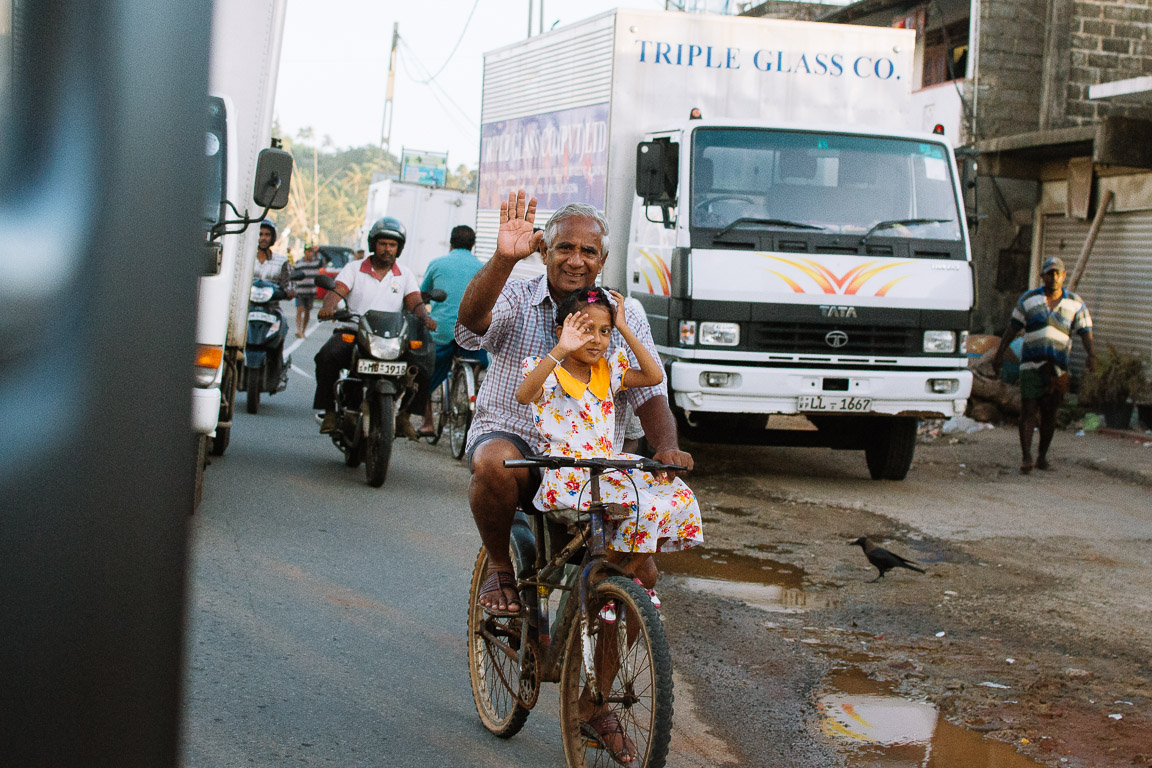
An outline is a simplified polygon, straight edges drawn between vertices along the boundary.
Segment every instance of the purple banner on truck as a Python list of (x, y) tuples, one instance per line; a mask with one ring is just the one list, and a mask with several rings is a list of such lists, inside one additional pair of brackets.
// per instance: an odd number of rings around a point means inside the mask
[(537, 197), (540, 210), (552, 210), (570, 202), (585, 202), (603, 210), (606, 199), (606, 177), (608, 154), (608, 103), (594, 105), (486, 124), (482, 126), (479, 177), (479, 209), (498, 209), (501, 201), (520, 188)]

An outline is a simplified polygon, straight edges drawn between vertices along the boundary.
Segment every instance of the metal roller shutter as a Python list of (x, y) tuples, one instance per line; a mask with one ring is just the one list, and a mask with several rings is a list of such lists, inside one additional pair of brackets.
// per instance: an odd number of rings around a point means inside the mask
[[(1102, 354), (1110, 343), (1121, 351), (1138, 354), (1146, 360), (1152, 360), (1152, 211), (1109, 213), (1104, 219), (1086, 270), (1075, 290), (1086, 302), (1092, 316), (1098, 355)], [(1090, 227), (1090, 222), (1082, 222), (1059, 215), (1044, 217), (1042, 257), (1056, 256), (1062, 258), (1071, 276)], [(1083, 371), (1083, 345), (1073, 344), (1073, 372), (1078, 375)]]

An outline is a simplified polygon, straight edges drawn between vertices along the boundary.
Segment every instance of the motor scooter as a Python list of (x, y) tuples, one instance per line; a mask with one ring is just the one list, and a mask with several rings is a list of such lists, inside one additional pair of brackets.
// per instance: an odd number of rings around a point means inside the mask
[[(353, 468), (364, 462), (368, 484), (379, 488), (386, 480), (396, 428), (397, 411), (404, 410), (416, 394), (416, 376), (419, 369), (430, 373), (435, 363), (435, 347), (430, 333), (422, 321), (409, 311), (389, 312), (371, 310), (360, 315), (338, 309), (332, 318), (346, 325), (333, 330), (355, 344), (350, 368), (341, 372), (335, 387), (335, 400), (338, 425), (330, 434), (334, 444), (344, 453), (346, 465)], [(442, 301), (447, 297), (443, 290), (435, 289), (421, 294), (424, 301)], [(316, 277), (316, 285), (334, 291), (335, 284), (331, 277), (321, 275)]]
[(285, 360), (283, 353), (288, 324), (278, 303), (286, 297), (286, 292), (276, 283), (265, 280), (254, 280), (251, 287), (245, 355), (245, 363), (240, 373), (238, 388), (247, 391), (246, 409), (251, 415), (258, 412), (261, 393), (275, 394), (286, 389), (288, 371), (291, 364), (290, 356)]

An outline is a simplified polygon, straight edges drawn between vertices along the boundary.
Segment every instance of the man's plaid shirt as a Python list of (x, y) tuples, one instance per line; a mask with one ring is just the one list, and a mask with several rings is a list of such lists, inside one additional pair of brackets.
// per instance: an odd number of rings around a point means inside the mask
[[(515, 393), (522, 379), (521, 362), (529, 356), (546, 356), (555, 345), (555, 306), (548, 289), (545, 275), (529, 280), (509, 280), (492, 309), (492, 321), (484, 336), (475, 335), (458, 322), (455, 329), (455, 339), (465, 349), (485, 349), (491, 357), (490, 365), (477, 397), (476, 412), (468, 435), (467, 450), (471, 449), (477, 438), (483, 434), (500, 431), (515, 434), (533, 446), (541, 446), (542, 439), (533, 422), (530, 408), (515, 401)], [(634, 410), (657, 395), (667, 396), (666, 381), (656, 386), (627, 390), (617, 395), (614, 449), (620, 451), (620, 442)], [(625, 314), (629, 326), (655, 359), (659, 360), (646, 316), (636, 302), (625, 302)], [(631, 366), (638, 367), (638, 362), (619, 332), (613, 331), (611, 350), (622, 346), (627, 352)]]

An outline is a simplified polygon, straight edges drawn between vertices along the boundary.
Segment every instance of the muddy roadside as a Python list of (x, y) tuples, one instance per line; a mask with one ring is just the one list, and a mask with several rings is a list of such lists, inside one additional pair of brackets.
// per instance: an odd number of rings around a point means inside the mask
[[(707, 712), (695, 713), (730, 749), (733, 764), (815, 766), (923, 763), (926, 755), (901, 756), (900, 750), (934, 749), (932, 765), (1148, 766), (1152, 764), (1152, 449), (1152, 437), (1058, 434), (1052, 472), (1018, 475), (1014, 431), (1002, 429), (961, 436), (946, 436), (919, 447), (910, 477), (902, 483), (872, 483), (858, 454), (815, 450), (693, 446), (698, 469), (690, 480), (704, 507), (707, 549), (663, 557), (666, 622), (680, 669), (693, 680), (695, 701), (707, 703)], [(927, 572), (897, 571), (871, 584), (876, 572), (849, 541), (862, 534), (918, 562)], [(894, 714), (898, 726), (887, 727), (860, 713), (870, 706)]]

